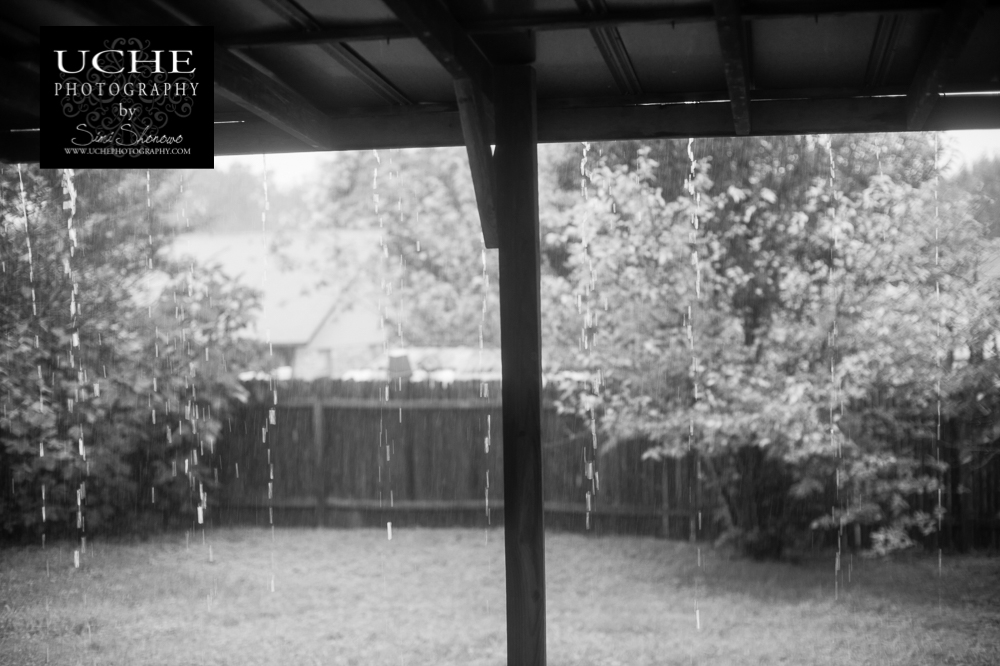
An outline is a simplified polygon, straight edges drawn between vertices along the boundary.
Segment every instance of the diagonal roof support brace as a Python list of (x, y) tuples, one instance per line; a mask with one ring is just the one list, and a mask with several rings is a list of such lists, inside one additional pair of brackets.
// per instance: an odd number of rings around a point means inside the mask
[(732, 110), (735, 133), (742, 136), (749, 135), (751, 130), (750, 107), (749, 76), (750, 69), (744, 36), (744, 28), (738, 0), (713, 0), (713, 5)]
[(464, 140), (467, 148), (484, 241), (487, 248), (498, 248), (494, 166), (489, 137), (493, 135), (493, 68), (481, 51), (443, 4), (435, 0), (384, 0), (390, 9), (418, 38), (453, 78)]
[(464, 140), (466, 144), (485, 247), (489, 249), (495, 249), (499, 247), (496, 212), (495, 193), (495, 174), (490, 139), (494, 120), (488, 116), (486, 101), (478, 89), (467, 79), (456, 79), (454, 84)]
[(948, 3), (923, 51), (907, 97), (906, 122), (907, 129), (913, 131), (922, 130), (944, 86), (952, 62), (959, 57), (985, 10), (985, 0), (965, 0), (961, 2)]

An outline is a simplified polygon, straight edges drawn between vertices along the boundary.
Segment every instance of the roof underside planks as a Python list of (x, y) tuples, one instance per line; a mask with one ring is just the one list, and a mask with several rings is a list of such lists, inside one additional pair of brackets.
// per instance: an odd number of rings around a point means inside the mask
[(1000, 2), (989, 0), (942, 2), (912, 0), (644, 2), (640, 5), (612, 0), (536, 0), (507, 15), (498, 9), (512, 4), (426, 0), (133, 0), (126, 11), (111, 1), (9, 0), (0, 7), (0, 57), (5, 83), (0, 100), (0, 158), (30, 161), (37, 153), (37, 134), (11, 131), (37, 129), (37, 35), (44, 24), (195, 24), (215, 26), (219, 46), (215, 97), (217, 154), (466, 144), (453, 80), (471, 80), (487, 120), (474, 132), (479, 145), (491, 139), (492, 65), (512, 58), (510, 45), (533, 33), (539, 101), (540, 142), (749, 134), (1000, 128)]
[(214, 151), (221, 154), (467, 145), (486, 246), (497, 247), (493, 162), (493, 65), (530, 61), (537, 75), (538, 137), (541, 142), (806, 133), (1000, 128), (1000, 0), (802, 0), (674, 2), (653, 0), (638, 6), (615, 0), (521, 0), (496, 3), (423, 0), (137, 0), (123, 6), (110, 0), (10, 0), (0, 7), (0, 91), (0, 161), (36, 161), (38, 152), (37, 36), (41, 25), (213, 25), (216, 29), (214, 110), (216, 119)]

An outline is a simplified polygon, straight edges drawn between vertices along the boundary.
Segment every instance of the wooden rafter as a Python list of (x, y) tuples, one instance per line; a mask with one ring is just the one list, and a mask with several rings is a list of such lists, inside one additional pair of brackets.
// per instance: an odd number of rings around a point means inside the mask
[(879, 17), (875, 35), (866, 70), (864, 85), (866, 89), (876, 89), (884, 85), (887, 76), (893, 60), (902, 22), (902, 18), (898, 15), (887, 15)]
[(749, 71), (748, 56), (743, 32), (744, 28), (738, 0), (713, 0), (713, 5), (732, 112), (735, 133), (742, 136), (749, 135), (751, 129)]
[[(589, 30), (617, 86), (622, 94), (633, 96), (642, 94), (642, 88), (638, 77), (627, 51), (617, 26), (600, 26)], [(576, 0), (578, 6), (583, 14), (590, 16), (598, 16), (605, 15), (610, 11), (605, 0)]]
[(410, 29), (453, 78), (462, 130), (468, 153), (484, 241), (487, 248), (495, 248), (499, 246), (495, 205), (495, 175), (489, 137), (492, 133), (493, 104), (493, 74), (491, 64), (444, 6), (435, 0), (383, 0), (394, 14)]
[[(409, 97), (371, 65), (344, 41), (320, 43), (320, 48), (385, 101), (400, 105), (408, 105), (413, 103)], [(261, 0), (276, 13), (305, 31), (307, 35), (324, 27), (310, 13), (293, 0)]]
[(492, 66), (467, 33), (439, 0), (382, 0), (389, 8), (414, 34), (449, 73), (454, 79), (466, 79), (481, 92), (492, 105), (493, 99)]
[(276, 80), (272, 79), (222, 47), (215, 46), (215, 83), (217, 92), (268, 123), (316, 149), (330, 149), (332, 144), (329, 118), (298, 93)]
[(938, 22), (922, 53), (907, 98), (906, 125), (909, 130), (918, 131), (923, 129), (944, 86), (952, 62), (959, 57), (982, 15), (986, 4), (984, 0), (963, 0), (947, 4), (947, 9)]
[[(269, 73), (266, 69), (247, 57), (229, 52), (226, 48), (216, 45), (214, 51), (214, 86), (217, 93), (235, 103), (249, 113), (313, 149), (331, 149), (331, 130), (329, 118), (304, 97)], [(172, 0), (150, 0), (148, 4), (126, 3), (125, 12), (118, 15), (108, 3), (89, 5), (81, 5), (71, 0), (74, 10), (97, 24), (115, 24), (117, 19), (140, 25), (200, 25), (198, 20), (173, 5)]]

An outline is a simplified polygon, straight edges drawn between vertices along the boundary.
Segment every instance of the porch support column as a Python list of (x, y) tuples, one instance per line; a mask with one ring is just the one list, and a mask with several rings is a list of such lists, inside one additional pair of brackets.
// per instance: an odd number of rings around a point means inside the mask
[(539, 237), (536, 91), (534, 69), (528, 65), (505, 65), (494, 69), (496, 141), (494, 158), (499, 251), (502, 374), (505, 542), (508, 666), (544, 666), (546, 662), (544, 549), (542, 486), (541, 411), (540, 241)]

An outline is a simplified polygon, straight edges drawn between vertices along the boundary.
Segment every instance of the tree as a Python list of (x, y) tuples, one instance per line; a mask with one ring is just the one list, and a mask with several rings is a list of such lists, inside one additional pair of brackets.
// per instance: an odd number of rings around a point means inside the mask
[[(546, 289), (553, 315), (547, 337), (559, 348), (577, 351), (562, 360), (602, 370), (603, 390), (576, 392), (578, 411), (600, 413), (610, 445), (627, 438), (646, 437), (653, 458), (697, 450), (723, 502), (723, 527), (752, 555), (773, 556), (807, 527), (839, 526), (840, 520), (876, 527), (876, 545), (903, 544), (914, 529), (928, 533), (936, 527), (934, 515), (907, 505), (907, 497), (936, 490), (942, 466), (924, 464), (913, 453), (892, 456), (901, 439), (927, 438), (933, 431), (937, 381), (941, 378), (945, 414), (959, 403), (958, 374), (926, 363), (928, 354), (965, 345), (980, 349), (988, 331), (995, 331), (996, 288), (965, 288), (989, 249), (982, 226), (970, 221), (964, 199), (938, 204), (933, 183), (936, 150), (925, 138), (835, 137), (831, 144), (813, 137), (718, 141), (691, 167), (677, 159), (678, 145), (656, 148), (692, 170), (686, 187), (676, 168), (662, 167), (645, 147), (624, 162), (615, 149), (582, 166), (585, 197), (551, 215), (546, 242), (549, 273)], [(892, 396), (891, 410), (872, 396)], [(936, 300), (937, 289), (951, 298)]]
[[(378, 230), (380, 237), (381, 262), (372, 268), (383, 291), (381, 305), (390, 344), (425, 346), (473, 346), (482, 338), (486, 347), (499, 344), (498, 296), (496, 289), (497, 266), (495, 253), (485, 251), (468, 161), (463, 149), (385, 150), (380, 153), (336, 153), (324, 167), (319, 198), (314, 203), (313, 229), (342, 228)], [(330, 247), (331, 257), (337, 249)]]
[(210, 455), (228, 405), (244, 393), (235, 375), (257, 352), (254, 345), (234, 337), (252, 313), (257, 295), (235, 285), (213, 269), (167, 262), (157, 254), (169, 235), (159, 212), (169, 208), (180, 189), (172, 172), (78, 170), (75, 174), (27, 168), (4, 167), (0, 183), (3, 227), (0, 236), (0, 345), (0, 399), (4, 403), (0, 429), (0, 467), (3, 471), (5, 492), (0, 498), (3, 530), (26, 534), (131, 528), (142, 513), (186, 506), (190, 517), (214, 483)]

